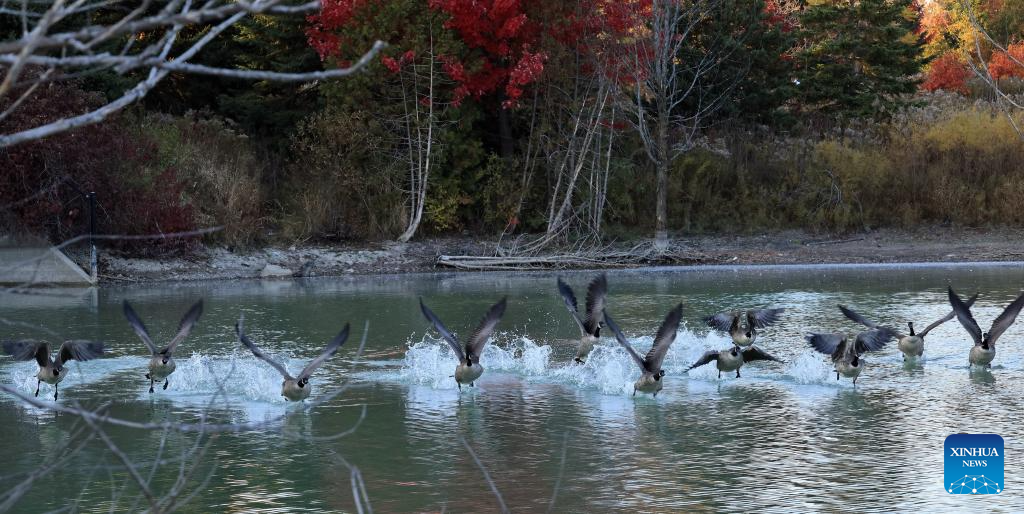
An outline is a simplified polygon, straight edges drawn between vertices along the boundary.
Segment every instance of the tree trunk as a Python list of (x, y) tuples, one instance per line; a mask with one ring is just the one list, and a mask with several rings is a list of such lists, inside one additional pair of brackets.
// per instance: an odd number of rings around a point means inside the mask
[(662, 97), (659, 101), (657, 127), (657, 149), (656, 176), (656, 219), (655, 248), (664, 249), (668, 247), (667, 220), (667, 207), (668, 173), (671, 160), (669, 145), (669, 116), (667, 104), (667, 98)]

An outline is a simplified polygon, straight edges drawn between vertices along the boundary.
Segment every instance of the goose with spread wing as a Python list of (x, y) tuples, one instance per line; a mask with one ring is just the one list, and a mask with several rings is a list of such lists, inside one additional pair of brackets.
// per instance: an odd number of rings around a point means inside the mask
[(173, 358), (173, 353), (176, 348), (189, 334), (203, 312), (203, 304), (202, 300), (195, 303), (186, 313), (180, 321), (178, 332), (170, 342), (162, 348), (158, 349), (145, 326), (127, 300), (123, 303), (123, 313), (135, 332), (148, 348), (150, 352), (149, 371), (145, 376), (150, 382), (149, 392), (154, 393), (154, 383), (163, 381), (163, 389), (167, 390), (169, 383), (169, 376), (176, 370), (176, 364)]
[[(948, 314), (927, 326), (923, 331), (915, 334), (914, 323), (908, 321), (909, 334), (904, 334), (897, 331), (896, 336), (898, 343), (898, 348), (904, 355), (904, 362), (908, 357), (912, 359), (921, 357), (923, 354), (925, 336), (932, 330), (955, 317), (955, 311), (950, 311)], [(869, 328), (878, 328), (879, 325), (865, 318), (858, 313), (840, 304), (839, 308), (848, 319), (855, 322), (863, 325)], [(966, 302), (968, 307), (974, 303), (978, 295), (976, 294)]]
[(578, 310), (576, 297), (571, 287), (560, 278), (557, 279), (558, 288), (566, 306), (579, 327), (581, 334), (578, 344), (578, 348), (574, 359), (576, 363), (583, 364), (600, 338), (600, 331), (604, 325), (604, 310), (607, 291), (607, 280), (605, 274), (601, 274), (593, 279), (588, 286), (586, 301), (586, 317), (582, 319)]
[(613, 320), (606, 312), (605, 319), (608, 326), (613, 332), (619, 344), (626, 350), (641, 369), (642, 374), (634, 385), (634, 397), (637, 391), (653, 393), (655, 397), (663, 388), (663, 378), (665, 373), (661, 366), (671, 345), (675, 340), (682, 313), (682, 304), (680, 303), (667, 314), (656, 335), (652, 346), (645, 357), (641, 357), (632, 347)]
[(994, 320), (988, 332), (983, 333), (980, 327), (973, 317), (968, 304), (962, 300), (950, 286), (948, 293), (950, 303), (957, 318), (973, 339), (974, 344), (969, 353), (969, 365), (974, 365), (990, 367), (996, 353), (995, 344), (997, 339), (1013, 324), (1024, 304), (1024, 292), (1005, 308), (1001, 314)]
[(28, 340), (2, 342), (2, 346), (5, 353), (11, 356), (17, 361), (26, 361), (34, 359), (39, 367), (37, 374), (37, 388), (34, 396), (38, 396), (41, 383), (44, 382), (54, 386), (54, 400), (58, 399), (58, 392), (57, 385), (66, 377), (65, 364), (71, 360), (86, 361), (94, 359), (102, 355), (104, 350), (103, 342), (77, 340), (65, 341), (60, 347), (55, 357), (51, 357), (52, 350), (49, 342)]
[(880, 350), (896, 336), (896, 332), (888, 327), (879, 327), (874, 329), (861, 332), (851, 341), (844, 333), (812, 333), (807, 335), (806, 339), (813, 349), (821, 353), (829, 355), (835, 367), (836, 377), (838, 381), (841, 375), (853, 379), (854, 386), (866, 363), (862, 356), (866, 352)]
[(259, 359), (267, 363), (278, 371), (283, 378), (281, 395), (290, 401), (302, 401), (309, 397), (312, 387), (308, 382), (315, 371), (337, 352), (347, 339), (349, 334), (349, 324), (347, 323), (338, 335), (329, 342), (323, 352), (304, 367), (297, 376), (292, 376), (283, 365), (272, 359), (260, 350), (245, 334), (243, 326), (244, 318), (240, 318), (236, 325), (236, 333), (241, 343), (245, 346)]
[(455, 335), (447, 329), (441, 320), (420, 300), (421, 311), (427, 319), (451, 347), (459, 361), (454, 375), (460, 391), (464, 383), (474, 387), (476, 381), (482, 374), (484, 370), (479, 361), (485, 346), (504, 313), (506, 308), (506, 297), (502, 299), (490, 308), (476, 329), (470, 336), (463, 346)]
[(759, 330), (767, 327), (779, 321), (784, 310), (783, 308), (772, 308), (744, 311), (722, 312), (704, 319), (705, 323), (710, 327), (718, 331), (726, 333), (730, 336), (735, 344), (742, 347), (750, 346), (754, 344)]
[(718, 370), (718, 378), (720, 378), (723, 371), (729, 372), (736, 371), (736, 378), (740, 378), (740, 369), (744, 363), (760, 360), (768, 360), (778, 362), (782, 362), (781, 360), (753, 346), (744, 349), (734, 344), (732, 347), (726, 350), (705, 352), (699, 360), (685, 370), (687, 372), (693, 369), (710, 363), (714, 361)]

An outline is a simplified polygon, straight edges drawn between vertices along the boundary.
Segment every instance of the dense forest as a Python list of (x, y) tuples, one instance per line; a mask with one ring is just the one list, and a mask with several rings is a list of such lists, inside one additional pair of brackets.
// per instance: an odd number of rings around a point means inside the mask
[[(389, 45), (360, 73), (340, 79), (288, 83), (172, 73), (139, 102), (98, 124), (0, 149), (0, 222), (7, 233), (63, 239), (83, 231), (83, 191), (97, 192), (100, 232), (114, 234), (166, 233), (222, 225), (207, 241), (237, 248), (308, 241), (409, 239), (450, 234), (485, 236), (532, 234), (531, 247), (715, 231), (744, 232), (794, 227), (834, 231), (940, 223), (994, 225), (1024, 223), (1018, 204), (1024, 199), (1024, 155), (1014, 98), (1024, 78), (1024, 3), (1020, 0), (709, 0), (580, 0), (569, 2), (522, 0), (326, 0), (316, 15), (250, 15), (221, 34), (193, 61), (223, 68), (286, 71), (347, 67), (380, 39)], [(109, 69), (39, 86), (12, 110), (18, 91), (0, 97), (0, 135), (92, 109), (124, 94), (144, 73)], [(0, 42), (24, 37), (19, 17), (0, 12)], [(100, 7), (62, 22), (72, 26), (120, 15)], [(207, 35), (210, 26), (185, 28), (175, 44), (186, 45)], [(47, 73), (39, 66), (23, 73)]]

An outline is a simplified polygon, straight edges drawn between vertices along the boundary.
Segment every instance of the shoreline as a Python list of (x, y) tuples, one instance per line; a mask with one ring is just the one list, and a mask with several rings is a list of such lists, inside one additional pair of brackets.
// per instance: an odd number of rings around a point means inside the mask
[[(1010, 265), (1024, 261), (1024, 230), (1007, 228), (981, 229), (923, 227), (918, 229), (886, 229), (839, 235), (817, 234), (793, 230), (754, 235), (701, 235), (673, 238), (667, 252), (647, 261), (621, 265), (557, 266), (529, 269), (533, 271), (607, 268), (614, 269), (660, 270), (685, 268), (704, 269), (774, 265), (886, 265), (901, 264)], [(100, 284), (113, 284), (223, 280), (396, 274), (418, 272), (470, 273), (475, 271), (437, 265), (440, 255), (494, 256), (494, 242), (462, 236), (423, 239), (404, 244), (392, 242), (335, 245), (273, 246), (241, 252), (218, 247), (202, 247), (192, 252), (164, 257), (137, 257), (101, 252)], [(621, 249), (635, 246), (635, 242), (611, 243), (612, 248)]]

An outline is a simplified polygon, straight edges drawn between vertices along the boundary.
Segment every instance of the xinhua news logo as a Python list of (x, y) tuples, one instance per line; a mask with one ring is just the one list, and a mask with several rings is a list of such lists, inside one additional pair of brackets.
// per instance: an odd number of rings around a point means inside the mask
[(944, 476), (946, 491), (951, 494), (998, 494), (1004, 489), (1004, 442), (1001, 436), (994, 434), (952, 434), (945, 439)]

